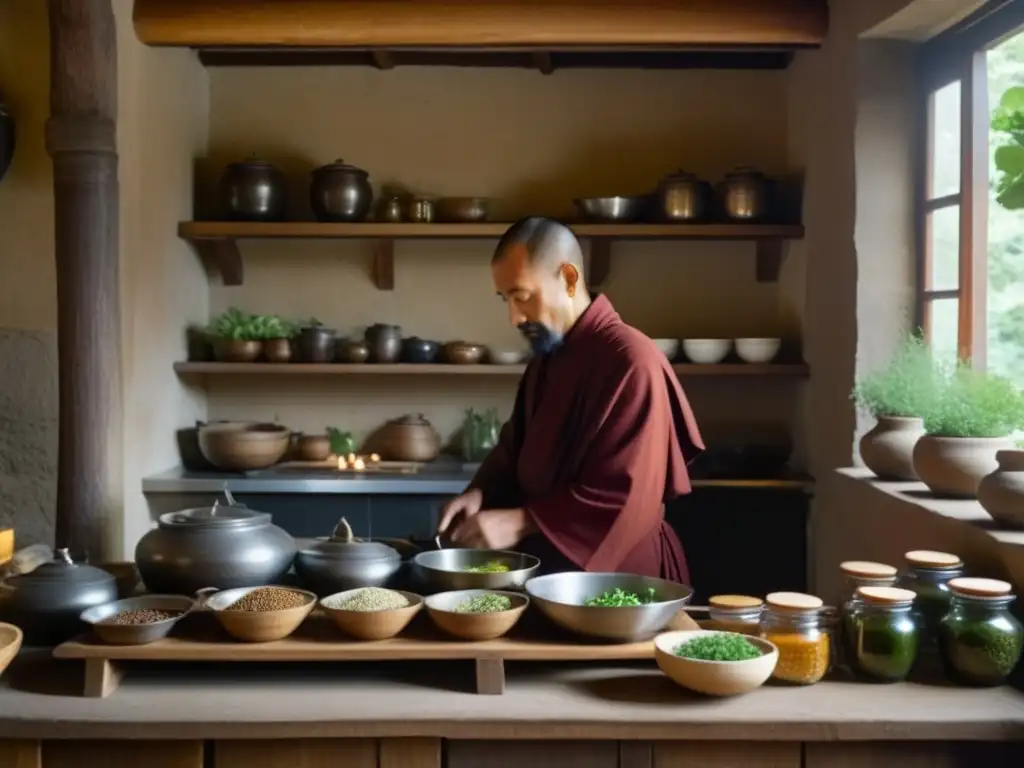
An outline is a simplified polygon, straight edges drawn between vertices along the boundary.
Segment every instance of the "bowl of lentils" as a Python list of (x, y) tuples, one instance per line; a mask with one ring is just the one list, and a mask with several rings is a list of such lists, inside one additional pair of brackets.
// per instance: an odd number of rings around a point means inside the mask
[(339, 629), (357, 639), (371, 641), (391, 638), (399, 634), (412, 620), (423, 606), (423, 598), (410, 592), (373, 587), (366, 587), (344, 591), (322, 598), (319, 603), (322, 611)]
[(121, 600), (91, 608), (83, 612), (79, 618), (90, 627), (93, 633), (101, 642), (111, 645), (144, 645), (167, 637), (177, 622), (194, 609), (196, 603), (188, 597), (172, 595), (149, 595)]
[(770, 642), (760, 638), (734, 632), (703, 630), (665, 632), (654, 639), (656, 663), (669, 678), (682, 687), (710, 696), (733, 696), (747, 693), (763, 685), (770, 678), (778, 660), (778, 649)]
[(506, 591), (472, 589), (438, 593), (424, 599), (428, 614), (437, 627), (446, 633), (460, 639), (474, 641), (491, 640), (505, 635), (520, 619), (530, 602), (529, 598), (521, 593)]
[(316, 606), (317, 598), (312, 592), (284, 586), (240, 587), (223, 591), (201, 590), (199, 594), (203, 607), (211, 611), (222, 628), (235, 639), (245, 642), (270, 642), (286, 638), (297, 629)]

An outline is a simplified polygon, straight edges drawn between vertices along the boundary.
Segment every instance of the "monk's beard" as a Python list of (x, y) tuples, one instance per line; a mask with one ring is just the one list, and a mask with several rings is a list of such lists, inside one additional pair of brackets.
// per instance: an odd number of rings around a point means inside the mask
[(529, 343), (534, 353), (541, 356), (549, 354), (560, 347), (563, 340), (562, 336), (551, 329), (539, 323), (525, 322), (516, 327)]

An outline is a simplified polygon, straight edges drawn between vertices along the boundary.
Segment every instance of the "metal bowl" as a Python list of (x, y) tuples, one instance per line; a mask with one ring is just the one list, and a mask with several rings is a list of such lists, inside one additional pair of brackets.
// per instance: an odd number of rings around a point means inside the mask
[[(83, 622), (88, 624), (97, 637), (105, 643), (113, 645), (141, 645), (151, 643), (166, 637), (177, 622), (194, 609), (196, 603), (188, 597), (173, 595), (148, 595), (120, 600), (91, 608), (83, 612), (80, 617)], [(148, 610), (180, 611), (178, 616), (147, 624), (135, 625), (103, 624), (106, 619), (125, 611)]]
[(450, 198), (441, 198), (436, 201), (436, 211), (437, 219), (442, 222), (477, 222), (486, 221), (489, 213), (489, 199), (480, 197), (452, 197)]
[[(526, 584), (526, 591), (535, 605), (553, 622), (570, 631), (586, 636), (621, 642), (631, 642), (649, 639), (663, 629), (692, 596), (693, 590), (688, 586), (656, 578), (629, 574), (605, 573), (567, 572), (532, 578)], [(585, 600), (616, 588), (640, 594), (653, 587), (658, 602), (636, 607), (590, 607), (584, 605)]]
[(614, 221), (621, 222), (636, 221), (642, 217), (648, 198), (641, 196), (616, 196), (608, 197), (578, 198), (573, 201), (582, 217), (597, 221)]
[[(505, 550), (453, 549), (441, 549), (418, 553), (413, 560), (415, 576), (427, 590), (432, 592), (474, 589), (497, 590), (522, 590), (526, 583), (540, 566), (540, 560), (533, 556)], [(501, 573), (480, 573), (466, 572), (466, 568), (484, 565), (496, 561), (509, 566), (509, 571)]]

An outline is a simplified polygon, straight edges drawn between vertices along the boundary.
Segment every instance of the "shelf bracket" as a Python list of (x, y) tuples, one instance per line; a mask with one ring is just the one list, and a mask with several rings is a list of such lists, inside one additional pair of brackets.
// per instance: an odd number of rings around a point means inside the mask
[(756, 280), (760, 283), (774, 283), (778, 282), (785, 253), (783, 240), (773, 238), (756, 240)]
[(221, 277), (224, 286), (237, 286), (242, 285), (244, 276), (243, 265), (237, 241), (231, 238), (217, 238), (213, 239), (200, 239), (191, 242), (207, 269), (217, 272)]
[(532, 66), (544, 75), (549, 75), (553, 73), (554, 69), (551, 56), (549, 52), (539, 51), (531, 53), (531, 58)]
[(389, 70), (395, 68), (395, 61), (390, 51), (378, 49), (371, 52), (371, 55), (374, 67), (380, 70)]
[(390, 238), (380, 238), (374, 242), (372, 270), (372, 279), (378, 290), (394, 290), (394, 240)]
[(585, 276), (587, 287), (594, 290), (600, 289), (610, 275), (610, 262), (611, 240), (604, 238), (592, 238), (590, 244), (589, 265)]

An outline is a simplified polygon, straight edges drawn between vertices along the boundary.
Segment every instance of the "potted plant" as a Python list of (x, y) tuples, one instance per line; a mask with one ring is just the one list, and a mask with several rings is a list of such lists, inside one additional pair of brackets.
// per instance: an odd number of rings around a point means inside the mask
[(262, 332), (253, 315), (232, 307), (214, 318), (208, 329), (213, 345), (216, 359), (223, 362), (249, 363), (255, 361), (262, 352), (263, 344)]
[(857, 405), (876, 418), (876, 425), (860, 439), (859, 453), (866, 467), (881, 479), (911, 481), (919, 479), (913, 467), (913, 449), (918, 440), (925, 432), (922, 415), (934, 390), (935, 371), (930, 351), (919, 335), (911, 334), (904, 340), (891, 358), (882, 367), (859, 378), (851, 395)]
[(918, 441), (913, 454), (914, 470), (935, 495), (956, 498), (976, 498), (980, 480), (998, 468), (996, 452), (1013, 448), (1012, 434), (1024, 426), (1024, 398), (1013, 382), (1003, 377), (972, 369), (967, 363), (961, 363), (938, 378), (935, 392), (924, 413), (925, 436)]
[(273, 363), (286, 363), (290, 361), (293, 355), (293, 338), (297, 335), (298, 331), (296, 324), (275, 315), (256, 316), (253, 320), (256, 331), (262, 340), (262, 352), (267, 361)]

